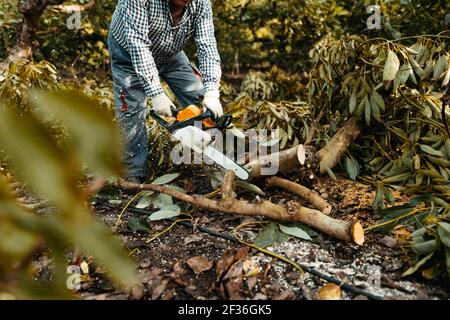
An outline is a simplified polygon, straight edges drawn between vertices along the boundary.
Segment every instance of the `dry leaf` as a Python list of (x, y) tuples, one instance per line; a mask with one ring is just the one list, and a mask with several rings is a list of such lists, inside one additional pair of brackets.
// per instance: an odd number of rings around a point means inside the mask
[(216, 267), (216, 281), (218, 282), (228, 270), (235, 260), (235, 250), (231, 249), (227, 249), (221, 257), (217, 262)]
[(199, 235), (194, 234), (194, 235), (189, 236), (184, 239), (184, 243), (185, 245), (195, 242), (197, 242), (203, 239), (203, 237)]
[(197, 275), (203, 272), (207, 271), (211, 269), (213, 265), (212, 261), (203, 256), (196, 256), (198, 257), (193, 257), (187, 260), (186, 262), (193, 272)]

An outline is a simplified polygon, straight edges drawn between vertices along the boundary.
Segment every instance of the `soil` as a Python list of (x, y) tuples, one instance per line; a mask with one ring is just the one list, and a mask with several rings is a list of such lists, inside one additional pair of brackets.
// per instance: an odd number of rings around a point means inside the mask
[[(116, 200), (94, 199), (95, 216), (111, 229), (121, 241), (138, 267), (140, 283), (129, 292), (120, 291), (104, 278), (90, 257), (80, 257), (77, 261), (86, 261), (89, 266), (90, 273), (84, 280), (79, 295), (84, 299), (200, 299), (317, 299), (319, 290), (328, 282), (312, 274), (302, 272), (291, 265), (264, 253), (241, 244), (202, 232), (197, 227), (204, 227), (216, 232), (231, 235), (233, 230), (243, 223), (264, 221), (257, 217), (246, 217), (188, 208), (192, 218), (192, 228), (176, 224), (169, 230), (165, 230), (174, 223), (168, 220), (150, 221), (148, 216), (154, 211), (151, 207), (139, 212), (125, 211), (117, 228), (114, 227), (120, 212), (133, 195), (120, 192)], [(360, 247), (321, 235), (313, 242), (291, 237), (285, 242), (273, 244), (266, 248), (295, 262), (352, 285), (384, 299), (449, 299), (448, 280), (440, 279), (431, 282), (419, 276), (402, 277), (402, 273), (410, 266), (405, 246), (408, 232), (405, 227), (400, 226), (389, 236), (367, 231), (365, 245)], [(371, 208), (375, 191), (369, 186), (340, 177), (335, 181), (327, 177), (313, 182), (311, 186), (334, 206), (331, 216), (345, 220), (358, 220), (366, 227), (374, 225), (378, 217)], [(183, 174), (178, 184), (192, 193), (206, 194), (212, 191), (207, 176), (199, 172)], [(300, 201), (296, 196), (281, 190), (270, 190), (264, 187), (269, 199), (274, 202), (283, 202), (293, 199)], [(131, 218), (145, 222), (150, 228), (151, 232), (132, 232), (127, 225)], [(254, 239), (262, 228), (255, 224), (241, 230), (239, 234), (247, 239)], [(342, 290), (342, 299), (366, 300), (367, 296)], [(239, 197), (251, 199), (256, 197), (248, 191), (236, 190)], [(408, 199), (395, 192), (397, 205)], [(46, 272), (44, 267), (38, 278), (44, 279)], [(166, 231), (149, 243), (153, 235)], [(129, 207), (135, 207), (135, 201)]]

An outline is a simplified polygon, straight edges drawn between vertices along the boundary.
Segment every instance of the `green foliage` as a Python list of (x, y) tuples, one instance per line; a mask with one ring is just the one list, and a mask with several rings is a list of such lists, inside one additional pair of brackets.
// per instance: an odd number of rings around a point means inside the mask
[(270, 223), (262, 229), (260, 233), (258, 235), (253, 242), (253, 244), (259, 247), (263, 248), (271, 245), (275, 243), (282, 243), (288, 240), (290, 236), (280, 230), (279, 225), (276, 223)]
[[(383, 219), (379, 222), (387, 232), (398, 223), (413, 224), (417, 221), (427, 226), (436, 235), (436, 222), (447, 219), (449, 210), (450, 192), (450, 140), (444, 124), (449, 118), (450, 112), (444, 110), (446, 117), (442, 118), (442, 102), (443, 90), (450, 82), (450, 55), (445, 36), (412, 38), (408, 43), (394, 42), (382, 39), (370, 39), (360, 36), (350, 36), (340, 40), (328, 39), (320, 43), (311, 53), (316, 62), (309, 86), (309, 101), (314, 107), (313, 114), (325, 111), (327, 115), (322, 119), (323, 131), (327, 130), (326, 124), (335, 121), (341, 122), (349, 117), (357, 117), (363, 127), (363, 134), (353, 145), (350, 156), (344, 162), (350, 177), (356, 176), (356, 165), (372, 175), (364, 179), (376, 185), (377, 190), (373, 207), (383, 215)], [(405, 207), (384, 209), (386, 204), (393, 200), (387, 186), (400, 190), (407, 194), (429, 194), (425, 209), (417, 210), (418, 203)], [(424, 265), (430, 258), (423, 260), (423, 256), (435, 251), (437, 256), (442, 256), (442, 246), (426, 246), (427, 250), (412, 250), (421, 258), (420, 265)], [(322, 139), (326, 141), (326, 133), (322, 132)], [(431, 244), (428, 238), (424, 243)]]
[(0, 84), (0, 99), (7, 102), (11, 106), (12, 106), (20, 112), (26, 112), (30, 111), (31, 107), (28, 97), (28, 92), (30, 88), (39, 88), (51, 90), (57, 89), (61, 86), (58, 82), (58, 77), (56, 67), (49, 62), (44, 60), (38, 63), (24, 60), (20, 60), (10, 64), (9, 68), (4, 76), (3, 80)]
[(343, 29), (338, 19), (351, 14), (333, 0), (318, 1), (306, 0), (285, 0), (281, 1), (269, 0), (233, 0), (229, 1), (213, 1), (219, 47), (222, 57), (229, 65), (236, 60), (244, 65), (254, 65), (258, 63), (275, 63), (282, 67), (293, 69), (303, 66), (304, 57), (310, 46), (327, 34), (332, 33), (336, 35), (342, 34)]
[(389, 39), (395, 39), (401, 37), (436, 34), (444, 30), (448, 29), (449, 25), (445, 25), (445, 16), (448, 12), (448, 0), (431, 1), (425, 0), (409, 0), (405, 1), (397, 0), (380, 0), (376, 1), (370, 0), (360, 0), (356, 1), (338, 1), (344, 8), (353, 14), (343, 22), (348, 32), (354, 34), (368, 33), (366, 23), (365, 23), (369, 15), (366, 11), (367, 5), (379, 5), (382, 18), (382, 29), (369, 32), (373, 36), (381, 37)]
[(299, 144), (300, 141), (304, 141), (309, 129), (310, 110), (307, 104), (301, 101), (295, 102), (283, 101), (279, 102), (261, 101), (256, 102), (245, 94), (227, 106), (227, 112), (232, 115), (237, 120), (233, 123), (238, 127), (243, 128), (268, 129), (268, 141), (264, 142), (268, 145), (271, 145), (271, 135), (274, 130), (278, 130), (279, 135), (280, 149)]
[[(109, 24), (117, 1), (108, 0), (106, 1), (96, 1), (94, 8), (81, 12), (81, 29), (71, 30), (67, 27), (67, 19), (73, 14), (53, 10), (51, 6), (46, 10), (41, 19), (41, 31), (38, 35), (37, 39), (40, 45), (35, 52), (36, 59), (45, 59), (55, 64), (59, 69), (63, 69), (71, 75), (78, 75), (82, 78), (86, 77), (86, 72), (93, 72), (99, 75), (109, 73), (109, 54), (107, 48), (107, 39)], [(55, 32), (59, 33), (57, 37), (53, 36)]]
[(301, 82), (303, 80), (296, 74), (289, 74), (274, 65), (270, 71), (266, 72), (249, 71), (242, 83), (240, 96), (246, 95), (250, 97), (254, 100), (260, 100), (279, 101), (286, 100), (295, 101), (300, 99), (300, 97), (305, 95), (305, 89)]
[(4, 137), (0, 142), (0, 148), (4, 150), (21, 180), (27, 183), (43, 198), (49, 201), (57, 209), (52, 213), (37, 216), (25, 209), (17, 203), (3, 180), (0, 183), (0, 227), (1, 231), (0, 262), (0, 291), (23, 297), (42, 297), (42, 291), (33, 280), (33, 275), (23, 276), (29, 268), (30, 258), (44, 243), (50, 249), (54, 258), (56, 277), (54, 295), (68, 293), (65, 287), (66, 279), (66, 262), (64, 256), (65, 244), (73, 243), (94, 256), (109, 272), (112, 278), (120, 284), (129, 285), (134, 282), (134, 268), (126, 258), (118, 241), (112, 237), (102, 225), (93, 221), (82, 192), (77, 186), (82, 163), (87, 164), (92, 173), (99, 178), (120, 174), (118, 152), (119, 146), (118, 135), (112, 121), (108, 121), (108, 116), (93, 101), (73, 92), (48, 93), (36, 92), (30, 99), (36, 110), (44, 110), (59, 120), (70, 129), (68, 142), (62, 146), (56, 144), (54, 138), (34, 112), (27, 112), (18, 116), (15, 109), (4, 105), (0, 105), (0, 134)]

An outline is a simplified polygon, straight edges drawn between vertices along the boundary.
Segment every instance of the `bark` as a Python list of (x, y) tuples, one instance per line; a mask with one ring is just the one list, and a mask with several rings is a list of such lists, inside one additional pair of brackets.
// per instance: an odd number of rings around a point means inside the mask
[(277, 177), (272, 177), (266, 180), (269, 186), (278, 187), (292, 192), (305, 199), (317, 209), (326, 214), (330, 214), (332, 210), (332, 206), (316, 192), (305, 187), (301, 185), (291, 181)]
[[(246, 170), (250, 172), (250, 180), (256, 180), (264, 177), (264, 168), (278, 162), (279, 169), (278, 174), (288, 173), (296, 170), (298, 171), (303, 169), (303, 175), (307, 178), (319, 167), (319, 159), (315, 150), (313, 147), (299, 145), (283, 151), (273, 154), (258, 158), (248, 163), (244, 166)], [(300, 159), (305, 158), (305, 163)]]
[(234, 190), (235, 172), (230, 170), (225, 175), (221, 189), (221, 192), (222, 200), (226, 200), (235, 198), (237, 196), (234, 192)]
[[(303, 145), (296, 146), (278, 153), (258, 158), (248, 163), (245, 167), (250, 173), (250, 179), (255, 180), (263, 177), (263, 169), (278, 159), (279, 163), (279, 169), (278, 174), (285, 174), (294, 171), (299, 171), (303, 170), (304, 174), (325, 173), (327, 167), (332, 169), (339, 161), (352, 142), (359, 136), (361, 129), (356, 118), (350, 118), (344, 125), (320, 151), (316, 152), (314, 148), (309, 146)], [(301, 154), (304, 154), (305, 162), (301, 161)]]
[(286, 206), (278, 205), (266, 200), (254, 203), (243, 200), (232, 199), (224, 200), (213, 200), (197, 195), (188, 195), (159, 185), (130, 183), (125, 181), (120, 181), (120, 187), (126, 190), (149, 190), (167, 194), (182, 201), (186, 202), (198, 207), (213, 211), (251, 216), (258, 215), (280, 221), (298, 221), (313, 227), (324, 233), (339, 239), (361, 245), (364, 243), (364, 232), (359, 222), (350, 222), (334, 219), (317, 210), (312, 209), (302, 206), (297, 203), (290, 203)]
[(348, 148), (353, 141), (360, 135), (361, 129), (356, 118), (350, 118), (345, 124), (322, 149), (318, 153), (321, 160), (320, 163), (320, 173), (322, 174), (326, 172), (328, 168), (332, 168), (338, 163), (342, 156)]

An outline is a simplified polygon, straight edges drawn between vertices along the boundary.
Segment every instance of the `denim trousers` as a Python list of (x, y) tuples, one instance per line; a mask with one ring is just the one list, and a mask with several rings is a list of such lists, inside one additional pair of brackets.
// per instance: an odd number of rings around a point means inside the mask
[[(125, 49), (121, 47), (110, 33), (108, 37), (108, 45), (110, 56), (111, 67), (114, 84), (115, 103), (116, 107), (115, 113), (116, 121), (121, 131), (123, 139), (122, 153), (122, 161), (125, 167), (124, 177), (143, 177), (147, 175), (148, 138), (146, 122), (147, 110), (147, 97), (132, 64), (130, 55)], [(191, 65), (185, 53), (181, 51), (161, 66), (157, 66), (160, 78), (166, 82), (183, 108), (192, 104), (198, 104), (204, 93), (203, 85), (197, 69)]]

